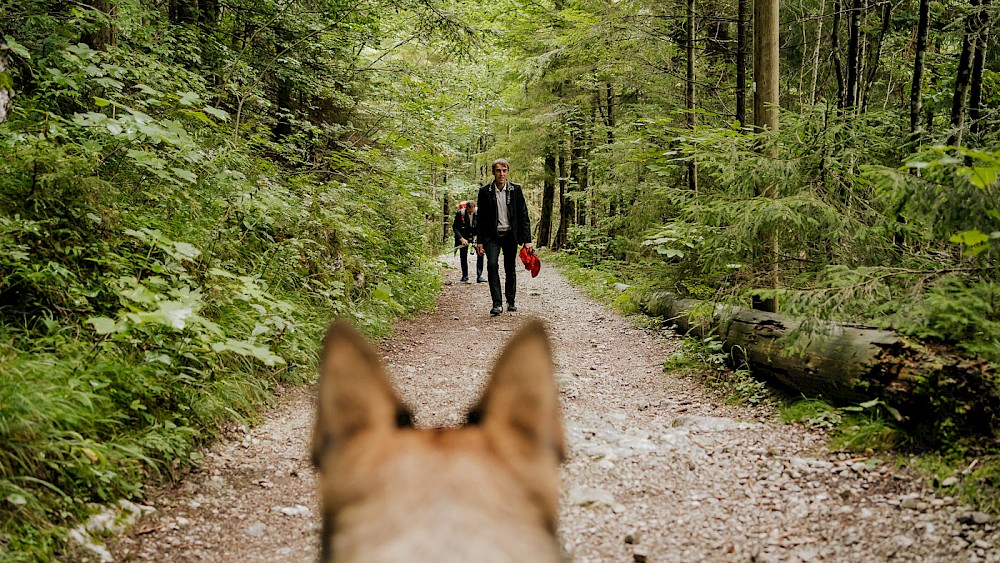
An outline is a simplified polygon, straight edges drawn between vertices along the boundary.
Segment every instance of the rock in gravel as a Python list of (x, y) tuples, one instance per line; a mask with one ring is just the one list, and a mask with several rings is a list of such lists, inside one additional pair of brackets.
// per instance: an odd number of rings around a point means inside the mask
[(959, 516), (959, 521), (964, 524), (983, 525), (990, 522), (994, 519), (990, 514), (978, 511), (970, 511)]
[(600, 505), (613, 506), (616, 504), (615, 499), (612, 493), (606, 490), (592, 487), (575, 487), (569, 490), (569, 501), (571, 505), (584, 506)]
[(264, 535), (266, 529), (266, 525), (261, 522), (256, 522), (243, 529), (243, 534), (253, 537), (258, 537)]

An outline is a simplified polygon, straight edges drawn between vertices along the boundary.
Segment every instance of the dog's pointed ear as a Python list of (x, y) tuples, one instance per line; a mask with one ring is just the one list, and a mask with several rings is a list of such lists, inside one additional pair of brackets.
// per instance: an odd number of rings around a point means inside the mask
[(395, 427), (411, 425), (411, 417), (408, 410), (397, 397), (374, 349), (347, 322), (340, 320), (331, 326), (326, 335), (320, 359), (320, 374), (317, 393), (317, 408), (311, 451), (313, 463), (318, 467), (323, 456), (329, 449), (339, 447), (353, 436), (365, 431), (388, 431)]
[(526, 324), (509, 342), (497, 360), (485, 392), (477, 405), (468, 414), (468, 423), (481, 425), (503, 454), (523, 459), (551, 455), (559, 462), (564, 461), (565, 449), (551, 347), (542, 321), (534, 320)]

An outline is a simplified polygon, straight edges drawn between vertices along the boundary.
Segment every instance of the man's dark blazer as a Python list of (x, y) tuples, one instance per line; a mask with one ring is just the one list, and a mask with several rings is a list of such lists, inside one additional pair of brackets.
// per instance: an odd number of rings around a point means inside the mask
[(497, 195), (499, 194), (503, 197), (509, 190), (508, 212), (511, 228), (517, 244), (531, 243), (531, 236), (530, 219), (526, 202), (520, 185), (508, 181), (506, 190), (502, 192), (497, 191), (493, 182), (481, 187), (478, 193), (477, 208), (478, 219), (477, 224), (477, 242), (482, 244), (497, 237)]

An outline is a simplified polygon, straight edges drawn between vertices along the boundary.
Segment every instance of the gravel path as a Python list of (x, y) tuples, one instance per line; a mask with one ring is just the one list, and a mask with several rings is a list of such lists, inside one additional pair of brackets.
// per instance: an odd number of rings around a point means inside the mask
[[(563, 468), (561, 538), (573, 561), (1000, 561), (1000, 537), (996, 521), (935, 493), (894, 466), (825, 451), (823, 434), (781, 424), (768, 409), (727, 406), (687, 377), (663, 372), (662, 363), (679, 347), (677, 339), (634, 327), (628, 320), (590, 301), (549, 266), (536, 278), (519, 271), (519, 312), (490, 319), (488, 285), (454, 283), (445, 287), (437, 310), (398, 324), (395, 336), (379, 344), (403, 398), (415, 408), (418, 425), (454, 425), (477, 396), (488, 369), (503, 343), (529, 314), (548, 322), (555, 350), (570, 456)], [(260, 427), (232, 431), (232, 438), (207, 450), (202, 465), (177, 488), (152, 495), (153, 511), (109, 547), (116, 560), (181, 561), (315, 561), (318, 515), (314, 475), (306, 455), (312, 415), (312, 387), (289, 389)], [(446, 277), (454, 281), (460, 276), (451, 268)]]

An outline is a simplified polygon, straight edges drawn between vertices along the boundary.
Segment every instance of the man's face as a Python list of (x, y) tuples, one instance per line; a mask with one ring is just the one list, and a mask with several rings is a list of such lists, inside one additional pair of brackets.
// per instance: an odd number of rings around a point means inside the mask
[(496, 184), (502, 186), (506, 184), (507, 177), (508, 173), (508, 167), (502, 164), (496, 164), (493, 169), (493, 174), (495, 178)]

